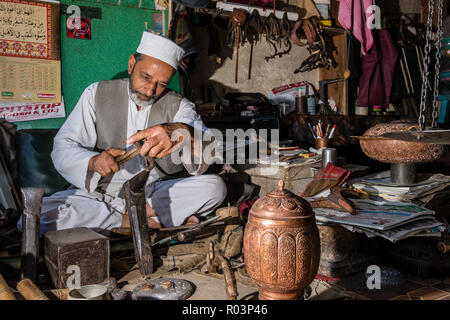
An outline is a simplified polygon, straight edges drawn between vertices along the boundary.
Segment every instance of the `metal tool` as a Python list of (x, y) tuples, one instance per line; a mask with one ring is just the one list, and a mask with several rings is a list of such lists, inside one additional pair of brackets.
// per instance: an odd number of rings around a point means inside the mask
[(237, 300), (238, 293), (237, 288), (236, 280), (234, 276), (234, 274), (231, 268), (230, 263), (224, 256), (219, 253), (217, 253), (217, 257), (220, 263), (221, 268), (224, 275), (225, 282), (226, 286), (226, 293), (229, 300)]
[(152, 160), (151, 165), (124, 184), (124, 193), (132, 234), (135, 255), (141, 274), (145, 276), (153, 273), (153, 262), (152, 249), (150, 241), (150, 234), (146, 209), (146, 202), (144, 188), (150, 172), (154, 165), (154, 160)]
[(360, 193), (352, 189), (338, 186), (333, 186), (335, 187), (331, 187), (331, 194), (326, 198), (319, 199), (314, 201), (311, 201), (310, 204), (312, 208), (327, 208), (334, 209), (342, 211), (346, 211), (355, 216), (356, 211), (353, 203), (348, 198), (360, 198)]
[(217, 215), (191, 227), (187, 229), (170, 236), (164, 238), (154, 243), (151, 247), (153, 249), (172, 242), (173, 241), (181, 242), (185, 242), (193, 238), (194, 236), (199, 234), (204, 231), (204, 228), (209, 225), (210, 225), (221, 217), (220, 215)]
[(24, 208), (22, 216), (22, 233), (21, 246), (22, 250), (21, 255), (21, 279), (27, 278), (36, 283), (38, 282), (39, 247), (40, 229), (40, 218), (42, 199), (45, 192), (45, 188), (22, 188)]
[(320, 80), (319, 83), (319, 95), (321, 102), (320, 100), (319, 107), (319, 114), (328, 114), (332, 113), (332, 111), (328, 103), (328, 85), (334, 83), (347, 80), (346, 78), (339, 78), (341, 79)]
[(244, 10), (240, 9), (234, 9), (231, 17), (229, 21), (229, 33), (228, 38), (231, 39), (232, 44), (236, 45), (236, 58), (235, 79), (235, 83), (239, 82), (238, 81), (238, 69), (239, 51), (240, 41), (244, 41), (245, 37), (242, 34), (244, 30), (244, 25), (247, 19), (247, 14)]
[(143, 140), (138, 141), (133, 144), (134, 146), (133, 148), (128, 151), (124, 154), (116, 157), (115, 160), (118, 165), (119, 166), (132, 159), (140, 154), (140, 150), (144, 143), (145, 143), (145, 139), (141, 139)]

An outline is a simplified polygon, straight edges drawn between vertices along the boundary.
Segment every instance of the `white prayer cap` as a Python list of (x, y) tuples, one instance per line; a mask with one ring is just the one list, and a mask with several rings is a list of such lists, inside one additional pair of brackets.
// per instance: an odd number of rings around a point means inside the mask
[(155, 58), (164, 62), (172, 66), (176, 70), (179, 64), (185, 53), (183, 49), (174, 42), (166, 37), (149, 32), (144, 31), (139, 45), (136, 52)]

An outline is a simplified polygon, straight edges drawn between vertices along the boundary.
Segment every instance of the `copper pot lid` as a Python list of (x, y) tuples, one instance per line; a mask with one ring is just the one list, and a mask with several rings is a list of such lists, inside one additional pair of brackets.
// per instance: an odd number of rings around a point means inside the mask
[(284, 189), (284, 181), (280, 180), (278, 189), (275, 190), (256, 201), (250, 209), (250, 214), (259, 218), (277, 220), (288, 220), (298, 218), (305, 218), (313, 216), (315, 215), (309, 203), (304, 199), (296, 195), (288, 190)]

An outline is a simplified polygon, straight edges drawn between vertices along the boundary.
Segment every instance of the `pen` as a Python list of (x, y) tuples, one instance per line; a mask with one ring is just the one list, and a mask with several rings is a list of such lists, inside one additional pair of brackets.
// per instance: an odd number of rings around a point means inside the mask
[(313, 129), (310, 123), (308, 121), (308, 125), (312, 133), (314, 139), (316, 139), (316, 137)]
[(334, 132), (335, 132), (336, 124), (334, 124), (330, 133), (329, 138), (329, 139), (333, 138)]

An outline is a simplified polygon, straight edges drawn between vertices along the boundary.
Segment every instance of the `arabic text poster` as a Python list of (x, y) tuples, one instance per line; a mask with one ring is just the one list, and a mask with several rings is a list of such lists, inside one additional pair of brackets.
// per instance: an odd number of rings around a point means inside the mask
[(0, 0), (0, 55), (6, 56), (35, 58), (48, 59), (52, 59), (52, 6), (48, 3), (13, 0)]

